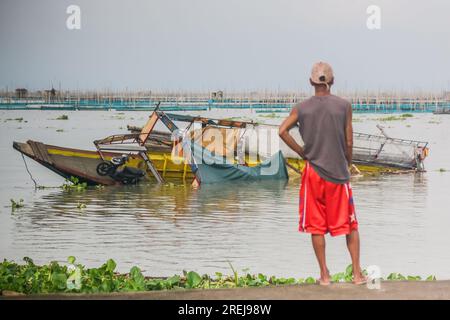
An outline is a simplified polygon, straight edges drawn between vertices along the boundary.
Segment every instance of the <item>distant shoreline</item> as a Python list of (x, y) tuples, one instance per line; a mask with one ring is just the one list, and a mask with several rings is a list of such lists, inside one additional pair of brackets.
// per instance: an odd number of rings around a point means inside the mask
[[(134, 92), (86, 91), (65, 91), (52, 89), (32, 92), (24, 88), (18, 88), (13, 91), (0, 91), (0, 110), (110, 110), (133, 111), (152, 111), (159, 102), (162, 111), (204, 111), (212, 109), (253, 109), (259, 112), (271, 113), (276, 112), (289, 112), (293, 105), (308, 98), (310, 94), (298, 92), (226, 92), (222, 91), (200, 92), (166, 92), (138, 91)], [(336, 93), (352, 103), (354, 112), (379, 112), (383, 113), (406, 112), (435, 112), (450, 109), (450, 92), (444, 92), (440, 94), (424, 93), (420, 92), (416, 93), (343, 93)]]

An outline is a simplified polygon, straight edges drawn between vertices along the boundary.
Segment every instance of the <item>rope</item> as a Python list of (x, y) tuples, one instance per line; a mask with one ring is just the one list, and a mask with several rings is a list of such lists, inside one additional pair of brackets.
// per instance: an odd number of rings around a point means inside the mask
[(28, 168), (25, 158), (23, 153), (21, 153), (21, 155), (23, 159), (25, 166), (26, 170), (28, 173), (30, 177), (34, 184), (35, 189), (38, 189), (39, 187), (39, 186), (36, 181), (33, 177), (31, 173)]
[(38, 189), (48, 189), (52, 188), (57, 189), (62, 187), (59, 186), (52, 186), (46, 187), (48, 186), (43, 186), (39, 185), (33, 177), (27, 165), (24, 155), (21, 153), (22, 158), (24, 162), (26, 170), (28, 173), (30, 177), (34, 184), (35, 190)]

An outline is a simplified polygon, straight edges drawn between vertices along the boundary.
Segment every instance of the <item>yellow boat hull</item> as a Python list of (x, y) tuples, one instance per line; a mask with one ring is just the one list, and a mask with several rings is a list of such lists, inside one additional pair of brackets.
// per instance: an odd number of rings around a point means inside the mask
[[(33, 141), (29, 141), (25, 143), (14, 142), (13, 146), (16, 150), (40, 163), (58, 174), (66, 178), (75, 177), (90, 184), (98, 184), (111, 185), (120, 183), (110, 177), (97, 175), (96, 167), (103, 161), (98, 152), (94, 151), (75, 149), (49, 145)], [(152, 150), (147, 153), (150, 159), (163, 178), (169, 180), (175, 179), (191, 181), (194, 177), (189, 164), (182, 157), (172, 156), (172, 154), (164, 150)], [(359, 173), (363, 175), (377, 175), (387, 173), (397, 173), (405, 171), (398, 168), (362, 164), (357, 166)], [(299, 159), (287, 158), (287, 164), (290, 179), (300, 177), (300, 173), (305, 165), (304, 161)], [(126, 166), (128, 166), (147, 171), (147, 179), (152, 180), (153, 176), (142, 158), (138, 155), (132, 155)], [(104, 159), (109, 160), (113, 157), (121, 156), (121, 153), (103, 152)], [(257, 165), (258, 162), (249, 163), (248, 161), (247, 165), (252, 166)]]

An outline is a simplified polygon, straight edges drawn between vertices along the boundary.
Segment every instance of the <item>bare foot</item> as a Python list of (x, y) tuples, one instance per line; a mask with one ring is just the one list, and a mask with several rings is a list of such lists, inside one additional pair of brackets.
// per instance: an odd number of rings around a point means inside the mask
[(318, 279), (317, 280), (319, 284), (319, 285), (323, 286), (327, 286), (331, 284), (331, 282), (329, 278), (327, 279), (320, 278)]
[(323, 274), (324, 273), (321, 273), (321, 277), (317, 280), (320, 285), (327, 286), (331, 284), (331, 277), (328, 269), (327, 268), (327, 272)]
[(362, 274), (363, 273), (359, 273), (356, 275), (354, 275), (353, 279), (353, 283), (356, 285), (362, 285), (367, 283), (367, 277)]

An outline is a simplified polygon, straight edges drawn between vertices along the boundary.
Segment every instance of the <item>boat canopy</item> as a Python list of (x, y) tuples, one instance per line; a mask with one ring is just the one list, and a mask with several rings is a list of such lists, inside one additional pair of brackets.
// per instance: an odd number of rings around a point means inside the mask
[[(197, 116), (184, 115), (169, 113), (163, 113), (173, 121), (186, 122), (192, 123), (195, 122), (200, 122), (205, 125), (211, 125), (216, 126), (229, 127), (244, 128), (250, 125), (256, 125), (256, 123), (254, 122), (242, 121), (238, 121), (226, 119), (218, 119), (208, 118)], [(162, 111), (158, 111), (156, 112), (162, 113)]]

